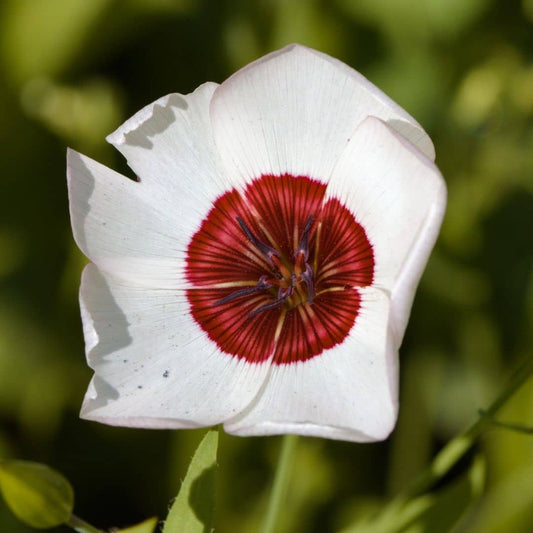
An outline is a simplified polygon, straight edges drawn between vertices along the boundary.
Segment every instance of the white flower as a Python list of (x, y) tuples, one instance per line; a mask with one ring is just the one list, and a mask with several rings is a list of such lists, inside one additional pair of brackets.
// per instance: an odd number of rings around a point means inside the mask
[(354, 441), (372, 441), (387, 438), (397, 419), (398, 352), (417, 285), (439, 229), (445, 207), (446, 187), (434, 163), (433, 144), (417, 122), (360, 74), (325, 54), (294, 44), (250, 64), (219, 85), (207, 82), (190, 95), (171, 94), (144, 108), (107, 138), (125, 157), (140, 180), (132, 181), (80, 154), (68, 151), (68, 176), (72, 224), (76, 242), (91, 262), (84, 271), (80, 298), (88, 363), (96, 371), (82, 407), (82, 417), (110, 424), (154, 428), (188, 428), (223, 423), (227, 432), (239, 435), (299, 434)]

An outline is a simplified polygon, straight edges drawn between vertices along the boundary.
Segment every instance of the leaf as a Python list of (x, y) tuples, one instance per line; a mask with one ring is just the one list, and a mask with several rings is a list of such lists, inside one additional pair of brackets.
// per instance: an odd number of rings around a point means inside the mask
[(210, 533), (213, 529), (213, 521), (215, 501), (215, 483), (216, 461), (218, 442), (218, 430), (209, 430), (200, 443), (192, 459), (178, 495), (173, 504), (164, 525), (163, 533)]
[(13, 513), (22, 521), (36, 528), (49, 528), (67, 522), (72, 512), (74, 503), (74, 493), (70, 484), (64, 476), (44, 464), (26, 461), (13, 460), (0, 462), (0, 488), (6, 502)]
[(485, 463), (482, 457), (477, 456), (472, 462), (467, 472), (461, 477), (438, 491), (429, 493), (407, 500), (394, 500), (373, 517), (346, 528), (342, 533), (448, 533), (467, 508), (482, 492), (485, 480)]
[(157, 525), (158, 521), (157, 517), (153, 517), (133, 526), (127, 527), (128, 528), (118, 530), (117, 533), (153, 533)]

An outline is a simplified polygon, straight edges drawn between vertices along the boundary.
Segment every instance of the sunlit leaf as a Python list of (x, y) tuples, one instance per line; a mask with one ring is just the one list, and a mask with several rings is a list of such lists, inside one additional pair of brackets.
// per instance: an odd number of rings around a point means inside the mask
[(158, 521), (157, 517), (153, 517), (133, 526), (127, 527), (128, 528), (118, 530), (117, 533), (153, 533), (157, 525)]
[(0, 488), (6, 502), (14, 514), (22, 521), (36, 528), (50, 528), (66, 522), (71, 515), (74, 503), (74, 492), (69, 482), (59, 473), (45, 465), (26, 461), (13, 460), (0, 463)]
[(182, 532), (193, 533), (209, 533), (212, 529), (215, 500), (215, 483), (216, 461), (218, 442), (218, 431), (210, 430), (204, 437), (197, 449), (192, 459), (178, 495), (171, 508), (163, 528), (163, 533), (178, 533)]

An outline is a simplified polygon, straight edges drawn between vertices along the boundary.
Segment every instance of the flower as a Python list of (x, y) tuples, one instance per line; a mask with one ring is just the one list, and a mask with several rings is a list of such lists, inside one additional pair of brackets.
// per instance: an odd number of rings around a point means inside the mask
[(135, 182), (72, 150), (68, 154), (68, 178), (72, 227), (77, 244), (91, 261), (82, 275), (80, 302), (88, 363), (95, 371), (82, 408), (81, 417), (115, 425), (154, 428), (189, 428), (223, 423), (227, 432), (243, 436), (293, 433), (362, 442), (385, 439), (395, 425), (398, 407), (398, 352), (417, 285), (439, 229), (445, 208), (446, 187), (434, 163), (433, 144), (418, 123), (360, 74), (331, 56), (294, 44), (255, 61), (219, 85), (208, 82), (189, 95), (169, 94), (141, 110), (108, 137), (139, 177)]

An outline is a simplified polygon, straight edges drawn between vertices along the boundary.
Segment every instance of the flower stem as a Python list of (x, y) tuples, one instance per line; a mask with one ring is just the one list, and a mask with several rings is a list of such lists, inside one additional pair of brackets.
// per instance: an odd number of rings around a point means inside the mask
[(487, 417), (490, 421), (491, 425), (504, 429), (506, 429), (520, 433), (529, 434), (533, 434), (533, 426), (529, 427), (524, 425), (498, 420), (489, 415), (484, 411), (480, 409), (479, 414), (483, 417)]
[(72, 514), (69, 519), (65, 524), (79, 533), (106, 533), (101, 530), (97, 528), (86, 522), (82, 519), (73, 514)]
[(465, 454), (473, 445), (479, 436), (489, 427), (493, 425), (492, 418), (497, 412), (509, 399), (533, 374), (533, 357), (529, 357), (517, 370), (513, 375), (508, 385), (495, 400), (472, 425), (442, 448), (430, 465), (410, 486), (395, 497), (394, 501), (405, 500), (419, 495), (431, 489)]
[(286, 495), (289, 483), (292, 464), (298, 436), (296, 435), (284, 435), (282, 441), (281, 449), (268, 505), (266, 516), (263, 524), (262, 533), (274, 533), (277, 525), (280, 513), (281, 507)]

